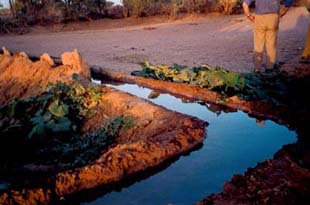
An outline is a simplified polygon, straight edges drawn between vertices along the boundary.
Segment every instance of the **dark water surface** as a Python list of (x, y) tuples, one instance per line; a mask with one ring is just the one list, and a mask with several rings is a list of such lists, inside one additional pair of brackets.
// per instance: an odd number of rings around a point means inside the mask
[(3, 190), (4, 190), (8, 189), (9, 185), (8, 183), (0, 181), (0, 191)]
[[(223, 111), (218, 110), (216, 106), (210, 105), (202, 105), (198, 103), (186, 103), (179, 99), (167, 94), (161, 94), (157, 99), (148, 99), (154, 103), (179, 112), (197, 117), (211, 123), (207, 128), (207, 135), (202, 148), (191, 153), (187, 156), (183, 156), (164, 170), (144, 180), (138, 182), (128, 187), (104, 195), (91, 202), (82, 204), (115, 205), (165, 205), (169, 204), (178, 205), (185, 205), (192, 204), (202, 199), (212, 193), (220, 192), (223, 186), (224, 182), (230, 180), (233, 175), (238, 173), (242, 174), (250, 167), (254, 167), (257, 163), (272, 158), (273, 154), (280, 149), (283, 145), (295, 142), (297, 140), (295, 132), (290, 130), (284, 126), (268, 120), (264, 121), (259, 121), (240, 111), (227, 113)], [(125, 84), (116, 86), (112, 85), (108, 85), (123, 91), (131, 93), (139, 97), (147, 99), (152, 90), (133, 85)]]

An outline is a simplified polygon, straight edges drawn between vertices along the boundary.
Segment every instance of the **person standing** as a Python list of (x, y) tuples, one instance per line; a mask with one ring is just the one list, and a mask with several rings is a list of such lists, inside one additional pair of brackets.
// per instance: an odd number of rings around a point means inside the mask
[[(289, 8), (293, 3), (293, 0), (284, 0), (284, 8), (280, 10), (280, 0), (243, 0), (243, 4), (242, 4), (244, 12), (248, 19), (254, 23), (254, 60), (255, 72), (259, 72), (263, 71), (263, 55), (265, 50), (266, 56), (266, 69), (273, 69), (277, 66), (276, 62), (277, 58), (277, 39), (279, 24), (279, 19), (284, 16), (287, 12)], [(249, 7), (252, 2), (255, 2), (255, 16), (251, 14)]]

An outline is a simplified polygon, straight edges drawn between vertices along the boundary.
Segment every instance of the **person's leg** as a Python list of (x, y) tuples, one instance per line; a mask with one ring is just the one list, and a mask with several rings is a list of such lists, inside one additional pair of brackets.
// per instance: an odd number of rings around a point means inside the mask
[(305, 48), (303, 54), (302, 59), (305, 60), (310, 60), (310, 23), (308, 26), (308, 30), (306, 36)]
[(276, 63), (277, 57), (277, 39), (279, 24), (279, 15), (277, 14), (268, 14), (266, 18), (267, 27), (266, 36), (266, 55), (267, 59), (266, 68), (269, 69), (273, 69)]
[(254, 60), (255, 70), (262, 71), (263, 56), (265, 41), (265, 34), (266, 28), (264, 20), (263, 15), (257, 15), (255, 16), (254, 29), (254, 57), (253, 55)]

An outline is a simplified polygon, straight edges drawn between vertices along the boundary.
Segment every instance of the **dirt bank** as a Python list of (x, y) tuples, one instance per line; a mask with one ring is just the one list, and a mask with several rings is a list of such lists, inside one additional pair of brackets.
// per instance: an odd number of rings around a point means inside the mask
[(247, 204), (274, 204), (289, 205), (293, 204), (304, 205), (309, 204), (310, 185), (309, 156), (310, 156), (309, 147), (303, 147), (306, 145), (296, 144), (288, 145), (284, 147), (276, 153), (273, 159), (260, 163), (255, 168), (249, 168), (244, 175), (234, 175), (231, 181), (224, 184), (223, 191), (219, 194), (214, 194), (209, 196), (200, 202), (196, 205), (210, 205), (214, 204), (218, 205)]
[[(54, 176), (50, 176), (48, 185), (44, 184), (45, 189), (37, 187), (41, 185), (37, 184), (32, 188), (8, 190), (0, 195), (0, 204), (25, 204), (46, 203), (66, 195), (75, 193), (79, 191), (105, 185), (119, 181), (132, 175), (158, 165), (171, 158), (181, 154), (193, 148), (204, 140), (205, 132), (205, 123), (195, 118), (182, 115), (151, 104), (134, 96), (112, 89), (102, 88), (108, 93), (103, 97), (104, 103), (103, 108), (109, 117), (120, 115), (128, 115), (133, 116), (135, 127), (127, 132), (122, 132), (114, 145), (113, 145), (96, 160), (88, 165), (77, 169), (59, 173)], [(87, 130), (102, 123), (103, 118), (102, 113), (95, 116), (86, 123), (84, 129)], [(40, 167), (40, 165), (35, 166)]]
[(77, 51), (64, 53), (62, 56), (62, 65), (56, 67), (54, 61), (50, 58), (48, 54), (43, 54), (39, 61), (33, 62), (30, 60), (26, 53), (22, 52), (14, 54), (13, 56), (3, 47), (3, 53), (0, 57), (0, 92), (2, 96), (0, 99), (0, 104), (6, 104), (10, 102), (14, 99), (19, 99), (38, 95), (46, 90), (48, 83), (56, 83), (57, 81), (66, 82), (72, 81), (72, 75), (77, 74), (89, 79), (90, 79), (90, 72), (88, 66)]
[[(31, 175), (24, 175), (18, 184), (10, 184), (14, 182), (8, 181), (10, 187), (6, 190), (1, 190), (0, 195), (0, 204), (28, 204), (49, 203), (52, 201), (56, 201), (63, 196), (69, 195), (83, 190), (111, 184), (130, 177), (135, 174), (140, 173), (152, 167), (155, 167), (168, 160), (192, 149), (203, 141), (206, 135), (205, 127), (207, 123), (193, 117), (183, 115), (152, 104), (136, 97), (116, 90), (111, 88), (101, 87), (104, 94), (98, 107), (100, 111), (86, 119), (82, 127), (83, 132), (87, 132), (104, 125), (106, 118), (112, 118), (118, 116), (131, 116), (133, 121), (134, 126), (130, 129), (121, 131), (116, 138), (114, 143), (105, 150), (102, 150), (100, 156), (95, 160), (90, 162), (85, 166), (66, 171), (62, 171), (55, 174), (47, 174), (46, 169), (41, 169), (48, 167), (44, 162), (39, 163), (35, 163), (30, 166), (25, 167)], [(17, 54), (12, 57), (8, 56), (1, 58), (1, 62), (8, 62), (7, 59), (12, 59), (2, 70), (0, 74), (0, 79), (4, 79), (3, 74), (7, 75), (8, 69), (13, 69), (17, 62), (26, 66), (18, 67), (19, 78), (23, 86), (27, 87), (27, 82), (23, 79), (29, 79), (28, 72), (36, 63), (45, 65), (41, 61), (32, 63), (25, 55)], [(71, 74), (75, 69), (62, 65), (56, 68), (44, 67), (36, 71), (42, 73), (41, 78), (33, 82), (33, 87), (27, 88), (27, 94), (22, 93), (17, 97), (24, 97), (40, 94), (32, 90), (48, 79), (58, 79), (63, 72), (62, 68)], [(20, 88), (16, 85), (0, 91), (3, 96), (5, 92), (10, 93), (9, 97), (13, 98), (15, 93), (14, 88)], [(53, 72), (49, 69), (55, 69), (59, 72)], [(40, 180), (36, 179), (36, 175), (41, 177)], [(7, 99), (1, 103), (10, 101)], [(25, 182), (21, 181), (24, 176)], [(68, 79), (67, 74), (64, 79)], [(33, 183), (26, 183), (30, 181)], [(24, 184), (27, 186), (20, 186)]]
[[(146, 101), (114, 89), (106, 88), (106, 94), (103, 98), (104, 103), (103, 112), (109, 116), (122, 115), (133, 116), (135, 127), (129, 131), (120, 134), (117, 143), (92, 164), (84, 168), (57, 174), (56, 179), (56, 191), (58, 195), (63, 195), (72, 193), (87, 188), (93, 188), (97, 186), (114, 182), (138, 172), (154, 166), (158, 165), (169, 158), (182, 153), (200, 143), (204, 138), (204, 122), (192, 117), (182, 115), (151, 104)], [(98, 114), (91, 119), (85, 125), (86, 129), (93, 127), (93, 125), (102, 121), (102, 114)]]

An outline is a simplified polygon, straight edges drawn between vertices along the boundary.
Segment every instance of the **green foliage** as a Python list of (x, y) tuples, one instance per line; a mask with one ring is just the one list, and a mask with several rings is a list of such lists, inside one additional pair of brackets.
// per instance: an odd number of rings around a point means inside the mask
[(34, 126), (28, 136), (30, 140), (34, 138), (35, 137), (39, 137), (40, 140), (43, 140), (49, 132), (56, 133), (65, 132), (76, 131), (72, 129), (71, 130), (73, 122), (67, 117), (65, 117), (69, 112), (68, 110), (66, 115), (63, 111), (57, 111), (60, 113), (56, 113), (57, 115), (53, 114), (56, 112), (49, 112), (41, 113), (44, 111), (40, 110), (39, 110), (31, 120), (31, 121)]
[[(66, 103), (70, 103), (73, 108), (78, 110), (81, 114), (85, 115), (89, 109), (93, 107), (98, 103), (100, 102), (102, 94), (98, 87), (94, 85), (90, 85), (89, 87), (85, 88), (80, 84), (76, 82), (73, 82), (72, 84), (68, 86), (67, 84), (63, 83), (56, 83), (58, 84), (48, 86), (48, 92), (50, 93), (54, 93), (55, 97), (55, 100), (63, 99), (61, 100), (64, 102), (54, 101), (53, 102), (57, 104), (55, 105), (62, 105)], [(60, 109), (63, 107), (57, 107)]]
[(143, 71), (136, 71), (132, 73), (134, 75), (156, 79), (160, 80), (178, 82), (183, 83), (187, 83), (193, 85), (197, 85), (201, 87), (206, 87), (210, 89), (222, 89), (226, 91), (229, 89), (236, 91), (242, 90), (245, 85), (245, 79), (237, 73), (227, 71), (218, 67), (215, 68), (208, 65), (204, 65), (200, 67), (196, 67), (190, 68), (185, 66), (175, 65), (170, 66), (164, 65), (159, 66), (151, 65), (147, 62), (142, 65), (143, 67)]
[[(0, 168), (5, 167), (9, 164), (13, 164), (22, 161), (33, 158), (41, 163), (51, 164), (56, 163), (59, 169), (65, 169), (83, 165), (98, 156), (102, 150), (114, 142), (115, 137), (121, 129), (128, 129), (134, 126), (132, 117), (122, 116), (111, 119), (105, 116), (105, 125), (90, 133), (81, 134), (80, 128), (84, 119), (97, 111), (96, 107), (101, 100), (103, 94), (97, 86), (93, 85), (88, 87), (84, 87), (80, 84), (76, 82), (68, 85), (59, 81), (58, 83), (49, 85), (46, 92), (39, 96), (25, 99), (17, 100), (8, 105), (4, 105), (0, 106)], [(22, 147), (19, 151), (22, 155), (15, 159), (14, 151), (17, 147)]]
[(41, 107), (31, 119), (33, 127), (28, 137), (31, 139), (35, 136), (43, 137), (47, 135), (49, 132), (54, 133), (62, 132), (77, 131), (74, 129), (85, 114), (95, 105), (99, 102), (101, 95), (100, 91), (96, 87), (90, 86), (92, 87), (84, 88), (80, 83), (74, 82), (69, 85), (59, 82), (53, 86), (51, 83), (48, 87), (48, 91), (38, 98), (39, 100), (44, 99), (44, 102)]
[(292, 80), (293, 82), (297, 78), (288, 76), (287, 73), (275, 70), (274, 72), (265, 73), (259, 74), (249, 73), (245, 74), (241, 74), (245, 79), (246, 89), (243, 90), (237, 95), (242, 98), (251, 100), (255, 99), (267, 101), (276, 104), (286, 104), (289, 96), (290, 88)]
[[(293, 104), (298, 96), (294, 93), (299, 93), (303, 88), (308, 86), (307, 81), (299, 78), (287, 75), (287, 73), (276, 70), (272, 72), (268, 72), (259, 74), (253, 73), (241, 73), (231, 72), (218, 67), (212, 67), (208, 65), (202, 65), (204, 66), (190, 68), (185, 66), (175, 65), (170, 66), (164, 65), (161, 66), (151, 65), (147, 62), (142, 65), (143, 69), (142, 71), (135, 71), (131, 74), (138, 76), (160, 80), (169, 81), (194, 85), (209, 89), (220, 93), (225, 96), (231, 96), (235, 95), (247, 100), (258, 100), (267, 101), (276, 104)], [(217, 102), (219, 103), (225, 104), (225, 100), (222, 100)], [(299, 99), (300, 103), (305, 100)], [(310, 77), (304, 77), (307, 79)]]
[(98, 157), (103, 150), (104, 150), (115, 141), (115, 137), (121, 129), (125, 130), (133, 127), (133, 121), (132, 117), (125, 116), (121, 116), (111, 119), (105, 115), (105, 125), (90, 133), (86, 133), (80, 136), (76, 136), (72, 138), (67, 142), (63, 142), (57, 141), (57, 143), (52, 145), (47, 146), (39, 151), (38, 154), (40, 156), (40, 160), (47, 164), (58, 164), (60, 169), (65, 169), (82, 166)]
[(69, 113), (69, 106), (61, 102), (60, 103), (58, 99), (54, 100), (49, 106), (48, 109), (51, 114), (57, 117), (63, 117)]
[[(75, 132), (83, 116), (88, 115), (94, 106), (100, 101), (102, 94), (97, 87), (91, 86), (85, 89), (80, 83), (74, 82), (70, 85), (60, 82), (49, 85), (47, 91), (37, 98), (31, 98), (14, 101), (14, 102), (6, 106), (2, 106), (0, 109), (0, 133), (5, 136), (9, 133), (15, 132), (19, 132), (24, 135), (28, 132), (28, 136), (27, 140), (40, 140), (55, 133), (70, 132), (70, 131)], [(16, 126), (21, 128), (21, 130), (15, 130)]]

